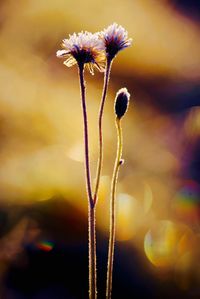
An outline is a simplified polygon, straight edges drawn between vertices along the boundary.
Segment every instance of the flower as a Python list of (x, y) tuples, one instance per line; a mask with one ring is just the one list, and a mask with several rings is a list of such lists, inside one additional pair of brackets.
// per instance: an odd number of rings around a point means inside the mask
[(105, 45), (105, 49), (107, 57), (108, 58), (111, 60), (114, 58), (119, 51), (130, 46), (132, 41), (132, 39), (128, 38), (128, 33), (122, 26), (117, 24), (118, 23), (113, 23), (113, 24), (109, 26), (100, 33), (100, 35), (103, 40)]
[(86, 32), (81, 32), (77, 34), (69, 35), (69, 39), (64, 39), (61, 45), (64, 50), (57, 51), (56, 55), (60, 58), (68, 58), (63, 62), (66, 66), (70, 67), (76, 64), (84, 66), (85, 63), (91, 73), (94, 74), (94, 66), (100, 71), (104, 71), (105, 53), (105, 49), (103, 41), (99, 37), (97, 33), (93, 34), (89, 32), (85, 31)]
[(124, 115), (127, 112), (129, 103), (130, 95), (127, 89), (128, 88), (122, 88), (117, 92), (115, 100), (115, 113), (118, 119), (121, 119)]

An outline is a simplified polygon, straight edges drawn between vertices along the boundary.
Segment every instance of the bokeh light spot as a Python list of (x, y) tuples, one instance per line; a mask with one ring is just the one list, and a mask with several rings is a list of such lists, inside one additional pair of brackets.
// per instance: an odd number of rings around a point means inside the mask
[(128, 194), (124, 193), (120, 193), (117, 197), (117, 222), (116, 227), (117, 225), (116, 237), (118, 241), (124, 241), (128, 240), (132, 238), (136, 231), (137, 227), (138, 215), (140, 218), (140, 212), (139, 205), (136, 199)]
[(168, 267), (172, 265), (175, 259), (176, 255), (177, 230), (176, 225), (172, 222), (168, 220), (163, 220), (156, 224), (153, 228), (149, 230), (145, 236), (144, 241), (144, 250), (147, 257), (152, 264), (159, 267)]

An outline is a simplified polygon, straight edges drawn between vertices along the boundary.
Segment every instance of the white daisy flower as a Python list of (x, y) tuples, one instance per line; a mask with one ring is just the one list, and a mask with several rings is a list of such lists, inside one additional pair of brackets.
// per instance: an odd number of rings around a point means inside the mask
[(61, 45), (64, 50), (57, 51), (56, 55), (60, 58), (68, 58), (63, 62), (66, 66), (70, 67), (76, 64), (81, 65), (86, 65), (91, 73), (94, 74), (94, 66), (100, 71), (104, 71), (105, 53), (105, 49), (104, 42), (99, 38), (98, 34), (93, 34), (89, 32), (81, 32), (77, 34), (75, 32), (73, 35), (69, 35), (69, 39), (64, 39)]
[(116, 55), (119, 51), (130, 46), (132, 42), (132, 39), (128, 38), (128, 33), (122, 26), (117, 24), (118, 23), (113, 23), (113, 24), (109, 26), (100, 33), (100, 35), (103, 40), (105, 45), (106, 56), (112, 60)]

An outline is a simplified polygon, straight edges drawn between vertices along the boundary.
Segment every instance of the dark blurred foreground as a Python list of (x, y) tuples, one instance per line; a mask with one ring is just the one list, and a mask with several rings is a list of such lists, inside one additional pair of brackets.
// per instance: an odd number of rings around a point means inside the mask
[[(87, 293), (88, 287), (87, 258), (87, 224), (84, 215), (74, 209), (61, 199), (52, 199), (51, 201), (32, 205), (28, 207), (23, 207), (15, 206), (15, 219), (6, 207), (1, 208), (1, 224), (4, 228), (1, 234), (1, 246), (8, 249), (1, 258), (1, 277), (2, 281), (1, 290), (1, 298), (8, 299), (79, 299), (88, 298)], [(136, 250), (132, 253), (132, 248), (128, 242), (116, 243), (114, 271), (113, 298), (167, 298), (198, 298), (200, 291), (198, 287), (192, 289), (188, 292), (182, 291), (177, 287), (171, 279), (169, 273), (163, 273), (159, 280), (155, 280), (145, 265), (140, 255)], [(99, 298), (105, 298), (104, 294), (105, 290), (105, 281), (107, 240), (98, 232), (98, 238), (97, 242), (98, 246), (98, 280)], [(51, 240), (51, 246), (44, 246), (45, 242), (40, 240), (47, 240)], [(26, 225), (19, 229), (18, 224), (26, 220)]]

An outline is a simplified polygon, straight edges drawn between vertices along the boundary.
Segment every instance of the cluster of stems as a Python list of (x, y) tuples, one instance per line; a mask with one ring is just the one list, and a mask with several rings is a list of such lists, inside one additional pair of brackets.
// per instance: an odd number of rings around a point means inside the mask
[[(82, 105), (84, 128), (85, 157), (85, 165), (86, 181), (88, 201), (88, 234), (89, 256), (89, 299), (97, 299), (97, 282), (96, 259), (96, 220), (95, 216), (96, 212), (96, 206), (98, 198), (98, 194), (103, 161), (103, 134), (102, 125), (104, 106), (106, 98), (112, 63), (112, 59), (107, 58), (103, 89), (99, 112), (98, 121), (99, 145), (99, 151), (94, 191), (92, 194), (89, 152), (88, 123), (87, 116), (87, 111), (85, 95), (84, 66), (84, 64), (79, 63), (79, 75)], [(110, 229), (109, 242), (108, 255), (107, 272), (106, 295), (106, 299), (110, 299), (112, 290), (112, 281), (113, 263), (114, 255), (115, 233), (115, 224), (116, 220), (115, 203), (117, 179), (119, 170), (122, 160), (121, 161), (122, 151), (122, 134), (120, 118), (116, 117), (116, 123), (118, 139), (117, 153), (113, 173), (111, 188), (110, 211)]]
[(94, 194), (92, 194), (90, 169), (89, 152), (88, 127), (87, 112), (85, 94), (84, 68), (84, 64), (79, 64), (79, 75), (81, 95), (82, 106), (84, 127), (84, 132), (85, 154), (85, 167), (86, 179), (88, 202), (88, 233), (89, 255), (89, 299), (97, 299), (97, 282), (96, 259), (96, 220), (95, 216), (97, 199), (98, 199), (98, 195), (100, 180), (101, 173), (103, 161), (103, 144), (102, 123), (104, 107), (107, 91), (110, 73), (111, 61), (108, 59), (107, 61), (102, 96), (99, 113), (98, 123), (99, 137), (99, 155), (97, 167), (96, 178), (95, 185)]
[[(55, 53), (58, 58), (65, 58), (64, 64), (68, 67), (78, 64), (81, 99), (83, 116), (84, 132), (85, 158), (85, 170), (86, 186), (88, 202), (88, 238), (89, 260), (89, 299), (97, 299), (97, 282), (96, 259), (96, 207), (98, 200), (98, 195), (103, 162), (103, 130), (102, 125), (104, 109), (109, 82), (112, 63), (118, 52), (130, 46), (133, 40), (128, 37), (128, 32), (120, 25), (113, 23), (101, 32), (92, 33), (87, 31), (71, 34), (68, 39), (63, 39), (61, 46), (63, 48)], [(104, 82), (98, 118), (98, 129), (99, 145), (98, 158), (94, 190), (92, 190), (91, 183), (90, 161), (89, 148), (88, 121), (86, 99), (86, 89), (84, 77), (85, 66), (89, 68), (90, 73), (94, 75), (94, 67), (100, 71), (104, 71)], [(117, 179), (120, 165), (121, 165), (122, 145), (122, 135), (120, 121), (127, 110), (129, 99), (129, 94), (126, 88), (122, 88), (118, 92), (116, 96), (115, 106), (116, 122), (118, 138), (118, 144), (116, 160), (113, 172), (111, 187), (110, 216), (110, 229), (107, 274), (106, 299), (111, 298), (112, 286), (112, 275), (115, 238), (115, 203)]]

